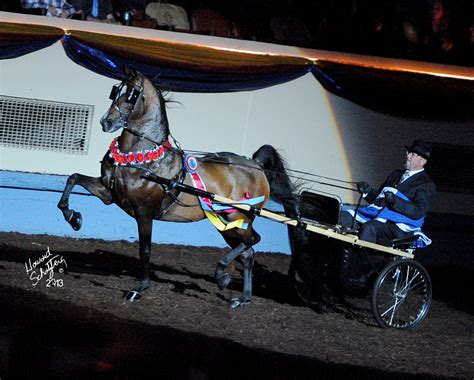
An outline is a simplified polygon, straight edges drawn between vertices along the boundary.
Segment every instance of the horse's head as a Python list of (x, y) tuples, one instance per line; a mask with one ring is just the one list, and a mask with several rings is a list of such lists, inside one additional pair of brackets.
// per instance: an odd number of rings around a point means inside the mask
[(111, 133), (116, 131), (121, 128), (127, 127), (129, 121), (141, 116), (144, 112), (145, 104), (144, 100), (145, 88), (145, 79), (142, 74), (130, 69), (126, 69), (126, 77), (121, 83), (113, 86), (109, 97), (112, 101), (111, 106), (101, 119), (102, 131)]

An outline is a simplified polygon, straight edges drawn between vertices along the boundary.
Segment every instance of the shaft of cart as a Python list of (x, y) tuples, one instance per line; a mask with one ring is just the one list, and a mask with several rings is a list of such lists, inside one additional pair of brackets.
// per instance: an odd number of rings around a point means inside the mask
[(171, 189), (176, 189), (197, 196), (207, 198), (219, 204), (231, 206), (242, 211), (249, 212), (255, 215), (280, 223), (289, 225), (332, 238), (357, 246), (371, 249), (411, 259), (415, 256), (402, 250), (382, 245), (361, 240), (355, 234), (347, 234), (339, 232), (337, 226), (330, 226), (319, 224), (315, 221), (292, 219), (282, 215), (270, 211), (264, 208), (259, 208), (234, 200), (206, 191), (166, 178), (158, 176), (150, 172), (146, 172), (142, 177), (153, 182), (165, 185)]

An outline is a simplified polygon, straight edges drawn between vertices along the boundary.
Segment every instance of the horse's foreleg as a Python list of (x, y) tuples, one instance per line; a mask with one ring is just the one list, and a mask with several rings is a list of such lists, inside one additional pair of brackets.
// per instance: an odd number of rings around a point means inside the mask
[(138, 227), (139, 237), (139, 255), (141, 264), (142, 274), (139, 285), (130, 291), (125, 298), (130, 302), (138, 301), (141, 297), (141, 293), (150, 287), (149, 269), (149, 265), (151, 254), (151, 247), (152, 229), (153, 217), (147, 217), (137, 216), (136, 219)]
[(243, 278), (243, 298), (236, 298), (232, 299), (231, 304), (231, 308), (236, 308), (243, 305), (251, 302), (252, 294), (252, 272), (254, 260), (254, 249), (251, 247), (241, 253), (241, 257), (243, 262), (243, 267), (244, 271)]
[(76, 231), (80, 229), (82, 224), (82, 217), (80, 213), (73, 210), (69, 209), (69, 197), (75, 185), (79, 185), (100, 199), (106, 204), (110, 204), (113, 202), (111, 193), (107, 187), (102, 183), (101, 178), (90, 177), (75, 173), (68, 178), (66, 185), (61, 198), (58, 204), (58, 208), (61, 210), (66, 220), (72, 227)]

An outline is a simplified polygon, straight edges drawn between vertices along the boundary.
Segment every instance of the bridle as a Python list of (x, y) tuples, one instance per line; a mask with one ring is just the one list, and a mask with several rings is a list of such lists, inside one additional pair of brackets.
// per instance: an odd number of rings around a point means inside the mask
[[(109, 97), (113, 102), (111, 107), (119, 113), (120, 117), (120, 122), (125, 130), (141, 138), (149, 139), (137, 132), (133, 131), (128, 128), (129, 119), (136, 106), (138, 100), (145, 97), (144, 92), (144, 78), (141, 78), (140, 86), (135, 84), (132, 77), (129, 76), (119, 84), (114, 85), (111, 90)], [(125, 95), (125, 104), (131, 105), (124, 110), (119, 104), (119, 100)], [(128, 90), (124, 93), (122, 91), (124, 87)], [(132, 89), (128, 89), (129, 85)], [(155, 143), (155, 141), (149, 140)]]
[[(139, 98), (143, 95), (144, 89), (144, 80), (145, 79), (141, 78), (141, 82), (138, 86), (134, 84), (133, 77), (128, 76), (119, 84), (117, 84), (112, 87), (109, 99), (113, 101), (112, 105), (121, 115), (125, 114), (127, 117), (127, 121), (128, 123), (128, 118), (133, 110)], [(132, 89), (125, 92), (126, 97), (125, 102), (131, 105), (131, 108), (125, 113), (123, 112), (118, 104), (118, 100), (122, 97), (122, 90), (124, 87), (128, 87), (128, 85), (131, 85)]]
[[(114, 85), (108, 98), (113, 101), (112, 106), (120, 115), (120, 121), (123, 126), (122, 128), (129, 133), (137, 137), (141, 140), (146, 140), (160, 147), (162, 143), (148, 137), (143, 134), (129, 128), (128, 129), (129, 119), (131, 114), (135, 108), (137, 101), (141, 98), (145, 99), (144, 88), (144, 79), (142, 76), (140, 85), (135, 85), (132, 76), (129, 76), (119, 84)], [(118, 102), (121, 96), (121, 91), (126, 84), (131, 85), (132, 89), (125, 93), (126, 96), (125, 103), (130, 104), (131, 108), (124, 112), (119, 105)], [(181, 150), (179, 142), (170, 134), (170, 135), (178, 149)]]

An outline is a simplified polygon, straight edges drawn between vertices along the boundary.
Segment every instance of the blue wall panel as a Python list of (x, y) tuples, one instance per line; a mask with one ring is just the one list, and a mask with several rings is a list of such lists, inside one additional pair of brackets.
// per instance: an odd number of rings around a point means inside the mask
[[(78, 186), (73, 191), (83, 194), (73, 194), (70, 198), (70, 208), (80, 212), (83, 217), (83, 224), (80, 231), (74, 231), (64, 219), (62, 214), (56, 206), (60, 198), (60, 193), (40, 190), (63, 190), (67, 176), (46, 175), (42, 174), (0, 171), (0, 193), (2, 201), (0, 207), (0, 230), (7, 232), (13, 231), (28, 234), (43, 234), (81, 238), (94, 238), (108, 240), (124, 240), (133, 241), (138, 239), (137, 227), (134, 220), (115, 205), (106, 206), (97, 197), (87, 196), (85, 190)], [(202, 246), (227, 247), (226, 243), (215, 229), (207, 220), (193, 223), (174, 223), (154, 221), (153, 242), (160, 243)], [(257, 251), (278, 252), (290, 255), (287, 227), (281, 224), (261, 218), (257, 218), (254, 224), (255, 228), (262, 237), (261, 242), (255, 246)], [(270, 201), (267, 207), (273, 210), (281, 210), (280, 205)]]

